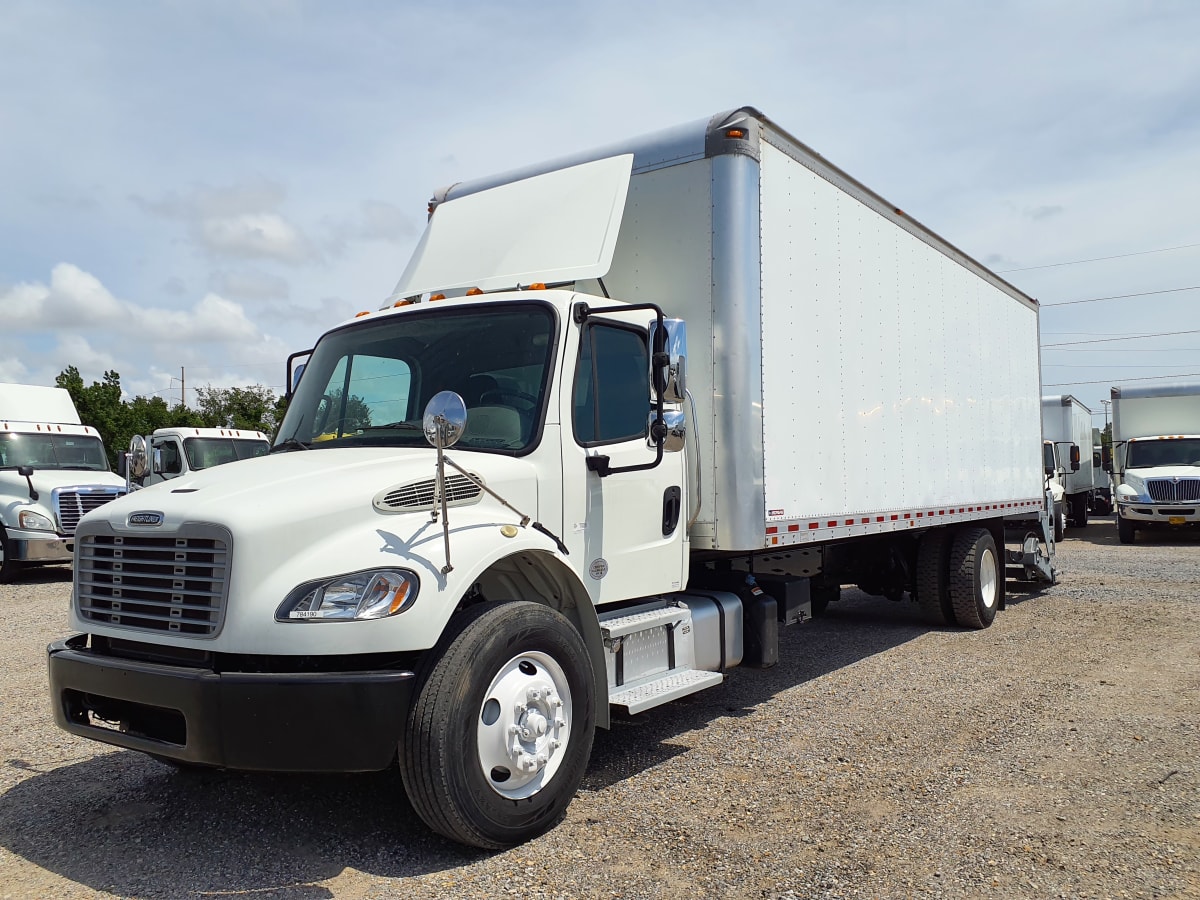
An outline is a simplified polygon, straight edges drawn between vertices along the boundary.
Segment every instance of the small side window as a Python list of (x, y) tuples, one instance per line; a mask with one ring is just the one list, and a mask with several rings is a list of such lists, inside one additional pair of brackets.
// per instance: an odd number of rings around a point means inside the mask
[(162, 474), (167, 475), (177, 475), (182, 473), (182, 463), (179, 445), (173, 441), (164, 441), (159, 448), (161, 452)]
[(588, 324), (582, 334), (580, 357), (573, 388), (574, 428), (577, 441), (585, 446), (646, 437), (650, 407), (648, 375), (649, 358), (645, 335), (638, 330), (603, 324)]

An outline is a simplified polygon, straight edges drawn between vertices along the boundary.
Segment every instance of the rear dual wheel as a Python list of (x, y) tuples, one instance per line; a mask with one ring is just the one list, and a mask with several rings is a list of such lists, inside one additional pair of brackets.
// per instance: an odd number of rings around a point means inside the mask
[(995, 542), (990, 532), (982, 528), (974, 527), (955, 530), (937, 529), (927, 532), (918, 545), (916, 580), (916, 597), (924, 618), (932, 624), (953, 624), (976, 629), (987, 627), (994, 619), (1002, 594), (1003, 571), (1000, 566)]

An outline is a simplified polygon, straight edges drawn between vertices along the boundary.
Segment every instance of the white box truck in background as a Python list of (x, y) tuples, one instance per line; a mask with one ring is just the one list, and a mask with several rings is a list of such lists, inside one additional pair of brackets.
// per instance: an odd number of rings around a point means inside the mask
[(100, 436), (94, 428), (82, 424), (68, 392), (63, 388), (5, 383), (0, 385), (0, 582), (12, 580), (24, 565), (71, 562), (72, 542), (77, 522), (89, 511), (125, 493), (124, 481), (110, 470)]
[(1072, 395), (1043, 395), (1042, 400), (1042, 416), (1043, 438), (1055, 444), (1059, 477), (1064, 489), (1065, 512), (1071, 524), (1077, 527), (1086, 527), (1094, 489), (1094, 473), (1091, 449), (1092, 443), (1091, 410)]
[(131, 490), (187, 476), (199, 471), (232, 462), (266, 455), (270, 448), (269, 438), (261, 431), (229, 428), (179, 426), (156, 429), (149, 437), (137, 436), (133, 438), (127, 458), (129, 486)]
[[(412, 807), (437, 832), (467, 844), (498, 849), (532, 838), (561, 820), (587, 764), (595, 726), (608, 727), (611, 707), (634, 713), (719, 684), (733, 666), (771, 666), (779, 656), (779, 627), (805, 620), (849, 583), (898, 600), (907, 594), (932, 621), (984, 628), (1004, 604), (1006, 572), (1052, 582), (1053, 533), (1042, 464), (1037, 303), (746, 107), (687, 126), (438, 193), (426, 231), (388, 302), (326, 332), (308, 356), (269, 456), (194, 474), (186, 490), (142, 491), (88, 517), (82, 526), (70, 622), (76, 633), (48, 649), (54, 716), (67, 731), (186, 764), (256, 770), (367, 771), (399, 763)], [(185, 573), (173, 580), (155, 566), (159, 552), (172, 552)]]
[(1200, 382), (1181, 382), (1150, 387), (1112, 387), (1113, 486), (1120, 543), (1133, 543), (1138, 529), (1193, 527), (1200, 525)]

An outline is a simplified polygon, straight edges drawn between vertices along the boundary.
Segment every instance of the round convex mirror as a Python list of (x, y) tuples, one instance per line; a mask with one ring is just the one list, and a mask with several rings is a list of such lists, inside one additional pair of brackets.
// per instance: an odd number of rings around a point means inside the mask
[(423, 429), (426, 437), (431, 445), (437, 446), (440, 432), (440, 443), (443, 448), (449, 447), (456, 443), (462, 435), (466, 422), (467, 414), (464, 400), (460, 395), (452, 391), (442, 391), (432, 397), (425, 408), (423, 419)]
[(140, 435), (134, 435), (131, 440), (129, 451), (129, 472), (132, 478), (141, 478), (146, 474), (148, 467), (148, 454), (147, 443), (144, 437)]

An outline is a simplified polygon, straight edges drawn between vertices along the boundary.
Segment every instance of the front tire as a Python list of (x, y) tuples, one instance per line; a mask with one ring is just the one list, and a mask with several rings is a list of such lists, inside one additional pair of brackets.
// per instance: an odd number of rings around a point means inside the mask
[(1132, 544), (1135, 542), (1136, 526), (1128, 520), (1122, 517), (1118, 512), (1117, 523), (1118, 536), (1121, 544)]
[(0, 525), (0, 584), (7, 583), (14, 581), (21, 565), (11, 553), (11, 546), (4, 528)]
[(1000, 567), (995, 542), (990, 532), (982, 528), (966, 528), (955, 534), (950, 556), (949, 592), (956, 622), (961, 626), (979, 629), (989, 626), (994, 619), (1003, 590), (1003, 571)]
[(577, 631), (562, 614), (535, 602), (483, 604), (462, 614), (425, 661), (400, 754), (404, 786), (415, 810), (431, 829), (454, 841), (486, 849), (503, 849), (528, 841), (560, 823), (585, 773), (595, 728), (595, 697), (587, 650)]
[(1055, 503), (1053, 511), (1054, 518), (1053, 531), (1053, 536), (1056, 544), (1062, 541), (1065, 533), (1066, 525), (1066, 515), (1062, 503)]

